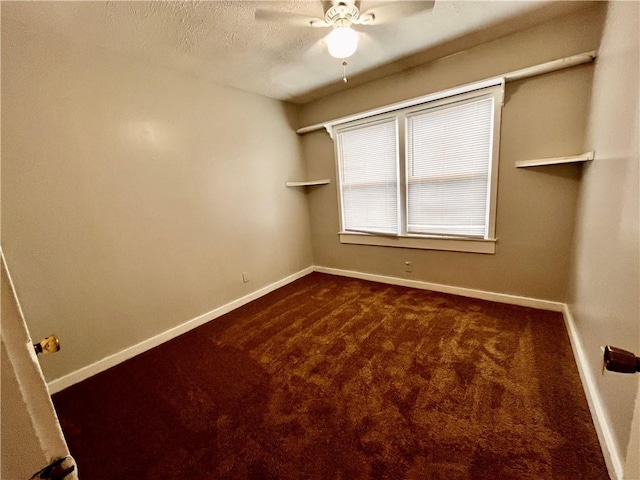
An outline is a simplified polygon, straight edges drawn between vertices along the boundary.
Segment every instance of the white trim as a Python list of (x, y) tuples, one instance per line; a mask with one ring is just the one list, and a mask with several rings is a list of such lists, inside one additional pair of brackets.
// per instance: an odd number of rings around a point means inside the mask
[(300, 128), (296, 132), (301, 135), (325, 128), (331, 136), (332, 126), (416, 105), (448, 96), (467, 92), (501, 83), (520, 80), (587, 63), (593, 62), (597, 56), (597, 50), (583, 53), (510, 72), (503, 75), (472, 83), (459, 86), (443, 91), (373, 109), (356, 114)]
[(488, 254), (495, 254), (496, 246), (497, 239), (446, 238), (428, 237), (394, 236), (390, 236), (376, 235), (352, 232), (339, 232), (340, 243), (345, 244), (368, 245), (403, 248), (423, 249)]
[(68, 374), (48, 382), (49, 393), (53, 394), (127, 360), (221, 316), (273, 291), (307, 275), (313, 271), (313, 267), (308, 267), (285, 278), (270, 284), (251, 293), (201, 315), (132, 346), (108, 356)]
[(471, 83), (407, 100), (369, 110), (318, 124), (298, 129), (295, 133), (304, 134), (325, 128), (333, 139), (334, 126), (343, 125), (355, 121), (389, 113), (455, 96), (470, 93), (487, 88), (501, 86), (503, 93), (504, 91), (505, 78), (501, 77), (495, 77), (493, 78)]
[(556, 157), (529, 160), (517, 161), (515, 163), (515, 168), (523, 168), (541, 166), (553, 165), (580, 162), (590, 161), (594, 160), (595, 152), (591, 151), (576, 156)]
[(623, 468), (621, 457), (613, 439), (612, 430), (604, 411), (595, 383), (592, 372), (589, 367), (587, 360), (587, 354), (584, 349), (578, 334), (574, 318), (570, 310), (568, 305), (564, 304), (562, 312), (581, 380), (602, 451), (609, 474), (613, 479), (622, 480)]
[(612, 479), (622, 480), (622, 466), (620, 454), (616, 449), (609, 424), (605, 416), (604, 411), (586, 360), (586, 356), (577, 332), (574, 319), (567, 305), (563, 303), (520, 296), (401, 278), (319, 266), (314, 265), (213, 310), (150, 338), (48, 383), (49, 393), (53, 394), (159, 345), (227, 313), (313, 272), (323, 273), (439, 292), (527, 307), (562, 312), (579, 373), (607, 467)]
[(421, 281), (361, 272), (348, 270), (344, 270), (327, 267), (318, 266), (314, 266), (313, 270), (317, 272), (390, 284), (457, 295), (502, 303), (546, 310), (559, 312), (563, 311), (564, 303), (520, 296), (454, 286)]
[(504, 75), (505, 81), (509, 82), (516, 81), (564, 69), (583, 64), (593, 62), (597, 57), (599, 51), (595, 50), (555, 60), (510, 72)]
[(562, 312), (580, 377), (603, 455), (610, 477), (615, 480), (622, 480), (623, 470), (620, 453), (617, 449), (612, 437), (612, 430), (606, 417), (592, 374), (588, 367), (587, 357), (578, 335), (574, 320), (569, 308), (565, 303), (466, 288), (387, 276), (318, 266), (314, 266), (313, 270), (317, 272), (367, 280), (396, 285), (435, 291), (509, 304), (553, 311)]

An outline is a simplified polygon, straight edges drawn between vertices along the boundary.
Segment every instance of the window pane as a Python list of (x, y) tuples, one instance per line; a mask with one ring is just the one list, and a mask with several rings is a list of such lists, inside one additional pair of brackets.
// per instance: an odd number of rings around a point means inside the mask
[(407, 188), (408, 232), (413, 233), (486, 237), (488, 225), (488, 202), (493, 130), (493, 98), (474, 100), (420, 112), (407, 118)]
[(398, 172), (396, 119), (390, 119), (385, 121), (345, 130), (337, 134), (339, 160), (341, 177), (343, 225), (344, 230), (398, 234)]

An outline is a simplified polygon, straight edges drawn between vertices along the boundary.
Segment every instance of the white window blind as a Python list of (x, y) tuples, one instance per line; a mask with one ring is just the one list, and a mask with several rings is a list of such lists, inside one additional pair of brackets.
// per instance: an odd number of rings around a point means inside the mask
[(342, 130), (337, 133), (337, 154), (340, 172), (343, 228), (348, 231), (397, 235), (399, 231), (398, 139), (396, 117), (376, 122), (360, 125)]
[(491, 97), (456, 103), (421, 111), (407, 115), (407, 232), (411, 234), (421, 234), (470, 237), (487, 237), (493, 140), (494, 99)]

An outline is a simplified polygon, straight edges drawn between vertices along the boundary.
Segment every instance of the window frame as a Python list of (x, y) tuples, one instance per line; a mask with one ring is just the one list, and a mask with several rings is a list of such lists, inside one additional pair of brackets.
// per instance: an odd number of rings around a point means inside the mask
[[(497, 239), (495, 235), (496, 221), (501, 118), (504, 95), (504, 81), (490, 86), (484, 84), (465, 92), (446, 95), (442, 92), (435, 95), (435, 99), (426, 101), (407, 107), (339, 124), (333, 125), (330, 133), (334, 141), (334, 150), (336, 171), (340, 229), (338, 233), (340, 242), (344, 244), (372, 245), (381, 246), (491, 254), (495, 253)], [(489, 189), (487, 197), (487, 234), (483, 237), (434, 235), (407, 233), (408, 196), (407, 155), (408, 144), (407, 129), (407, 116), (431, 109), (484, 98), (493, 98), (493, 130), (491, 150), (491, 160), (489, 166)], [(340, 132), (384, 120), (396, 118), (397, 155), (399, 183), (398, 192), (399, 198), (398, 213), (399, 235), (344, 230), (341, 167), (338, 145), (338, 137)]]

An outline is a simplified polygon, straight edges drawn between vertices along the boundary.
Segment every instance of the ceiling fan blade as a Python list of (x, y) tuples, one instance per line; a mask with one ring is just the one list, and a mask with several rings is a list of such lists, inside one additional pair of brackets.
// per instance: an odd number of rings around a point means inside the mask
[(368, 9), (362, 13), (357, 23), (376, 25), (386, 24), (402, 18), (414, 15), (433, 8), (435, 0), (414, 0), (412, 1), (382, 2), (371, 1), (366, 3)]
[(291, 25), (320, 28), (330, 26), (323, 20), (317, 18), (284, 11), (258, 8), (255, 11), (255, 20), (260, 21), (283, 22)]

